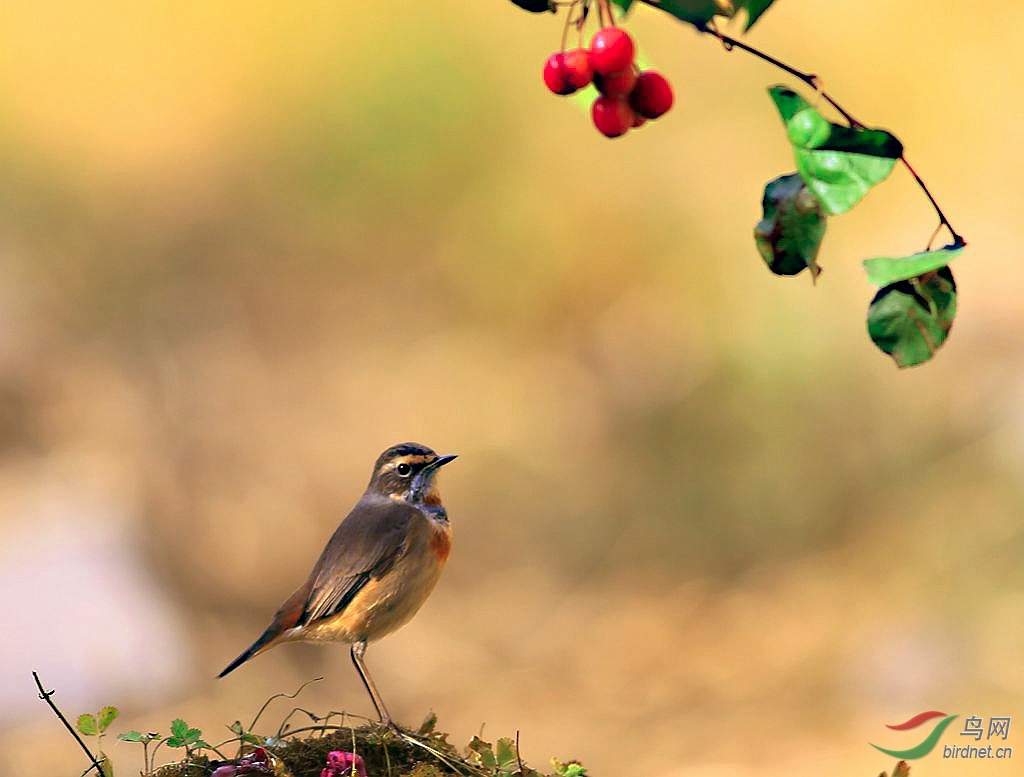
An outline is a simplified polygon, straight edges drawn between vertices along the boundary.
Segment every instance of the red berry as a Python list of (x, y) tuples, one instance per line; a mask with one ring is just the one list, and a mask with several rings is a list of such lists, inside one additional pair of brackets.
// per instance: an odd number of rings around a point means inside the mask
[(615, 98), (628, 98), (637, 83), (637, 76), (631, 67), (625, 70), (607, 75), (603, 75), (598, 73), (594, 75), (594, 84), (601, 94)]
[(569, 73), (566, 67), (564, 53), (555, 53), (550, 56), (545, 63), (543, 71), (544, 81), (550, 91), (558, 95), (567, 95), (576, 91), (576, 87), (569, 81)]
[(604, 75), (608, 75), (626, 70), (632, 65), (634, 56), (634, 44), (628, 33), (618, 27), (607, 27), (598, 31), (594, 36), (591, 42), (591, 62), (594, 72)]
[(613, 98), (605, 96), (599, 96), (592, 105), (592, 119), (595, 126), (601, 133), (610, 138), (621, 136), (627, 132), (633, 124), (635, 113), (626, 100)]
[(630, 102), (635, 112), (646, 118), (655, 119), (665, 114), (673, 105), (674, 97), (670, 84), (661, 74), (655, 71), (648, 70), (640, 73), (635, 87), (630, 96)]
[(564, 67), (569, 83), (577, 89), (584, 88), (592, 82), (593, 74), (590, 52), (581, 48), (565, 52), (563, 56)]

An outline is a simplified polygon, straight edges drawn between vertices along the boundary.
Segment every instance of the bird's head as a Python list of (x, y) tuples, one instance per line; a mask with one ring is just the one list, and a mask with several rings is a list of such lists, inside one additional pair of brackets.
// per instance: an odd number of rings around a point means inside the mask
[(440, 497), (435, 486), (435, 476), (440, 467), (455, 459), (455, 455), (438, 456), (432, 449), (417, 443), (402, 443), (386, 449), (376, 461), (368, 490), (392, 498), (404, 500), (414, 504), (440, 505)]

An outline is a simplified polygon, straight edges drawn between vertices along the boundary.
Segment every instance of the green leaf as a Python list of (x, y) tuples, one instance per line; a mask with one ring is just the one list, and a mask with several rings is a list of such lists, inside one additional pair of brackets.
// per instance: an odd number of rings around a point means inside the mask
[(774, 0), (749, 0), (741, 5), (745, 8), (747, 15), (747, 21), (745, 26), (745, 30), (749, 30), (759, 19), (762, 14), (773, 4)]
[(437, 715), (432, 711), (430, 711), (418, 728), (416, 733), (421, 736), (427, 736), (432, 734), (436, 731)]
[(534, 13), (551, 12), (555, 12), (556, 10), (549, 0), (511, 0), (514, 4), (527, 11)]
[(704, 29), (714, 16), (722, 14), (722, 9), (712, 0), (662, 0), (654, 6), (683, 21), (694, 25), (700, 29)]
[(799, 174), (793, 173), (776, 178), (766, 186), (763, 198), (763, 218), (755, 227), (754, 232), (756, 245), (762, 257), (772, 272), (778, 275), (796, 275), (808, 267), (815, 279), (820, 272), (816, 259), (826, 228), (826, 217), (819, 201), (810, 191)]
[(118, 717), (119, 713), (118, 708), (111, 706), (104, 706), (98, 714), (98, 726), (100, 733), (104, 733), (111, 723)]
[(956, 315), (957, 303), (955, 281), (949, 267), (943, 267), (937, 271), (927, 273), (919, 277), (890, 284), (879, 290), (869, 307), (867, 321), (869, 335), (879, 349), (891, 356), (899, 367), (915, 366), (931, 359), (947, 338)]
[(118, 738), (123, 741), (148, 743), (161, 738), (161, 734), (157, 732), (142, 733), (138, 731), (133, 730), (119, 734)]
[(235, 734), (239, 736), (243, 734), (244, 730), (242, 723), (240, 721), (236, 721), (229, 726), (230, 731)]
[(634, 0), (612, 0), (613, 3), (621, 8), (624, 14), (629, 11), (629, 10), (632, 5)]
[(102, 777), (113, 777), (114, 774), (112, 762), (110, 760), (104, 753), (99, 758), (99, 763), (102, 775)]
[[(700, 30), (704, 30), (714, 17), (719, 16), (730, 18), (742, 12), (746, 15), (745, 29), (749, 30), (765, 11), (773, 4), (774, 0), (714, 0), (651, 0), (651, 5), (685, 22), (692, 24)], [(626, 11), (630, 6), (633, 0), (612, 0)]]
[(556, 772), (559, 777), (586, 777), (586, 770), (580, 762), (576, 761), (570, 761), (566, 763), (562, 763), (555, 758), (551, 758), (551, 762)]
[(475, 755), (475, 760), (482, 766), (488, 769), (496, 769), (497, 763), (491, 744), (483, 740), (476, 736), (474, 736), (467, 747), (468, 750)]
[(821, 202), (828, 214), (835, 215), (851, 209), (872, 187), (886, 178), (902, 154), (902, 144), (892, 134), (882, 130), (848, 127), (829, 122), (798, 94), (785, 86), (777, 86), (768, 90), (786, 127), (788, 137), (793, 147), (798, 171), (808, 186)]
[(171, 736), (166, 739), (167, 745), (174, 748), (187, 747), (196, 743), (199, 739), (202, 733), (199, 729), (190, 727), (183, 719), (174, 719), (171, 724)]
[(509, 771), (511, 767), (517, 765), (519, 760), (515, 751), (513, 740), (506, 738), (499, 738), (495, 744), (495, 755), (498, 767), (503, 771)]
[(884, 257), (865, 259), (863, 263), (870, 282), (879, 286), (883, 286), (921, 276), (946, 266), (963, 253), (963, 246), (954, 244), (936, 250), (921, 252), (909, 256), (894, 258)]
[(90, 714), (83, 714), (78, 717), (76, 726), (79, 733), (88, 736), (95, 736), (99, 733), (96, 719), (94, 715)]
[(212, 749), (210, 744), (201, 738), (197, 738), (193, 743), (195, 749)]

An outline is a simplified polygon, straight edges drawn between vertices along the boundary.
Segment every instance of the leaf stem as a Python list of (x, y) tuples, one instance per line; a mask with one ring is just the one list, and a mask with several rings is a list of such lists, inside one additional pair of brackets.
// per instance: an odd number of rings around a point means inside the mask
[[(713, 23), (703, 26), (697, 25), (698, 31), (711, 35), (719, 39), (727, 51), (737, 48), (785, 72), (816, 91), (824, 101), (837, 111), (852, 128), (861, 128), (865, 126), (823, 89), (818, 76), (801, 70), (751, 45), (720, 32)], [(946, 226), (953, 240), (952, 248), (966, 247), (966, 241), (954, 228), (922, 178), (911, 165), (903, 153), (899, 160), (907, 170), (928, 199), (939, 219), (939, 229)], [(658, 0), (640, 0), (653, 7), (658, 8)]]
[(45, 691), (37, 672), (33, 671), (32, 675), (39, 691), (39, 698), (47, 703), (48, 705), (71, 734), (88, 757), (92, 764), (90, 770), (94, 767), (100, 777), (104, 774), (102, 766), (86, 745), (75, 729), (71, 725), (60, 710), (52, 700), (52, 697), (55, 691)]

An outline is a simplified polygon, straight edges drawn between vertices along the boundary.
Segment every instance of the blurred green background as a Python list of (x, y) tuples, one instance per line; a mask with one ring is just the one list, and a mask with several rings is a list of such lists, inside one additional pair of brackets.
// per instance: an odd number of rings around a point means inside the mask
[[(560, 42), (561, 18), (528, 15), (504, 0), (455, 0), (441, 4), (214, 2), (4, 2), (0, 27), (0, 565), (0, 774), (78, 774), (86, 763), (35, 694), (29, 672), (36, 668), (69, 715), (116, 703), (124, 713), (113, 729), (163, 729), (177, 715), (211, 733), (253, 714), (267, 696), (325, 674), (301, 699), (306, 709), (371, 711), (343, 647), (282, 646), (220, 682), (212, 677), (261, 631), (365, 485), (373, 458), (387, 445), (411, 438), (461, 457), (441, 478), (456, 545), (440, 587), (411, 625), (368, 651), (368, 661), (394, 714), (414, 725), (432, 708), (456, 741), (520, 733), (525, 758), (542, 766), (550, 755), (581, 758), (596, 773), (704, 776), (876, 774), (893, 763), (866, 743), (910, 748), (920, 737), (883, 728), (928, 708), (981, 717), (1021, 714), (1024, 697), (1024, 358), (1019, 79), (1024, 10), (1012, 4), (779, 1), (749, 39), (810, 71), (861, 119), (894, 130), (971, 248), (954, 268), (961, 289), (959, 321), (934, 363), (901, 373), (869, 343), (863, 317), (872, 293), (859, 259), (919, 251), (935, 222), (927, 202), (901, 169), (853, 212), (830, 223), (819, 282), (771, 277), (752, 245), (764, 182), (794, 167), (766, 87), (784, 79), (766, 66), (645, 7), (629, 22), (645, 53), (675, 84), (678, 105), (667, 117), (616, 142), (600, 137), (581, 110), (544, 90), (540, 66)], [(1013, 763), (951, 763), (934, 752), (914, 774), (1013, 774)], [(121, 775), (138, 769), (136, 748), (110, 743)], [(1015, 717), (1008, 744), (1024, 745)]]

